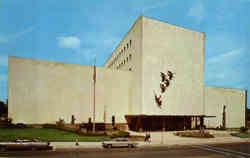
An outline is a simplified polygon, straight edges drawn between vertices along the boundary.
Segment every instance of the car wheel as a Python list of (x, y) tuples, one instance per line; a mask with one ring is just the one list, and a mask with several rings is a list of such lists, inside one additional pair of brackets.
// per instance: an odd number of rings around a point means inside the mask
[(112, 148), (112, 145), (110, 144), (107, 145), (108, 148)]

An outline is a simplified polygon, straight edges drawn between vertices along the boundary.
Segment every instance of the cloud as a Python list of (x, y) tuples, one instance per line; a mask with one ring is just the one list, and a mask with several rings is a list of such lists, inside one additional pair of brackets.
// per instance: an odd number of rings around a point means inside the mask
[[(112, 51), (116, 48), (120, 41), (121, 41), (122, 37), (117, 36), (110, 33), (104, 32), (90, 32), (83, 35), (82, 34), (81, 46), (80, 51), (76, 51), (78, 52), (84, 57), (87, 62), (92, 64), (95, 56), (97, 57), (97, 62), (99, 61), (104, 62), (106, 58), (107, 58), (111, 55)], [(97, 37), (98, 35), (98, 38), (94, 38)]]
[(238, 48), (230, 51), (225, 52), (215, 56), (208, 58), (206, 64), (206, 71), (205, 75), (206, 83), (210, 85), (214, 85), (219, 86), (234, 88), (242, 88), (247, 89), (246, 85), (250, 84), (248, 80), (250, 76), (250, 72), (249, 72), (247, 67), (249, 67), (250, 62), (247, 57), (249, 56), (247, 49), (243, 48)]
[(0, 66), (7, 67), (8, 65), (8, 56), (0, 56)]
[(9, 40), (7, 37), (1, 36), (0, 37), (0, 43), (7, 43)]
[(203, 21), (203, 20), (205, 16), (205, 9), (204, 7), (203, 0), (198, 0), (197, 2), (193, 4), (191, 8), (188, 10), (188, 14), (187, 15), (194, 18), (198, 25), (199, 24)]
[(170, 3), (167, 1), (163, 1), (165, 2), (155, 3), (150, 5), (146, 5), (141, 9), (139, 9), (143, 11), (141, 12), (144, 13), (154, 9), (161, 8), (166, 6)]
[(244, 49), (242, 48), (237, 48), (239, 49), (235, 49), (231, 51), (223, 53), (213, 57), (210, 57), (208, 60), (208, 64), (211, 64), (223, 62), (226, 63), (224, 62), (229, 62), (235, 59), (235, 56), (242, 54), (244, 51)]
[(23, 31), (8, 35), (5, 36), (1, 36), (0, 34), (0, 43), (7, 43), (12, 40), (15, 40), (23, 36), (24, 35), (29, 33), (33, 31), (35, 27), (33, 26), (31, 27), (30, 27), (24, 30)]
[(61, 48), (68, 48), (75, 49), (79, 49), (80, 47), (81, 42), (79, 38), (74, 36), (61, 36), (63, 37), (59, 37), (57, 38), (58, 42), (58, 46)]
[(207, 46), (207, 50), (208, 54), (206, 55), (212, 56), (210, 55), (215, 55), (222, 52), (227, 52), (227, 50), (235, 50), (238, 48), (240, 48), (245, 47), (244, 43), (245, 42), (238, 38), (237, 39), (238, 34), (234, 34), (227, 32), (216, 31), (212, 32), (208, 32), (207, 35), (208, 35), (206, 39), (207, 39), (206, 46)]
[(80, 34), (77, 36), (62, 36), (57, 38), (58, 42), (57, 43), (58, 47), (63, 48), (68, 48), (72, 49), (73, 53), (71, 55), (72, 57), (67, 59), (68, 62), (76, 63), (81, 64), (93, 65), (94, 59), (96, 55), (97, 65), (102, 65), (100, 63), (104, 62), (107, 57), (112, 53), (112, 51), (117, 45), (121, 39), (121, 38), (106, 32), (86, 32), (88, 33)]

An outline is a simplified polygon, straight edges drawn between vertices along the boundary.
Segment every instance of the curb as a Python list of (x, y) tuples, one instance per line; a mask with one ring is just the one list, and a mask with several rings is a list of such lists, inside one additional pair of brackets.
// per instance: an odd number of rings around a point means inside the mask
[(110, 149), (104, 148), (100, 145), (100, 146), (91, 147), (81, 146), (82, 145), (75, 147), (57, 147), (53, 146), (53, 151), (62, 152), (68, 151), (72, 151), (91, 152), (112, 152), (119, 151), (117, 152), (126, 151), (141, 151), (156, 150), (156, 151), (163, 148), (165, 149), (168, 148), (188, 148), (192, 146), (192, 145), (196, 145), (213, 144), (223, 144), (242, 143), (249, 143), (250, 141), (250, 140), (243, 140), (241, 141), (233, 142), (227, 141), (229, 142), (215, 142), (199, 143), (195, 143), (177, 144), (141, 144), (139, 145), (135, 148), (114, 148)]

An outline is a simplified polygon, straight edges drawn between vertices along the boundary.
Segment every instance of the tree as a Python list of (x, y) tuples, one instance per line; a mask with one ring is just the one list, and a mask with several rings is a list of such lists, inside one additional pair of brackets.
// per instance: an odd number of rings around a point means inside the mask
[[(7, 116), (8, 112), (8, 104), (4, 103), (3, 101), (0, 101), (0, 117)], [(8, 103), (8, 101), (6, 102)]]

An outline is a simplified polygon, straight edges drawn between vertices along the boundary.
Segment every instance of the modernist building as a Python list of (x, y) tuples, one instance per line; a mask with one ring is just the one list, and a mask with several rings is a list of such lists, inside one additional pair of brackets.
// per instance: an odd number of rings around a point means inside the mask
[[(214, 87), (208, 87), (204, 85), (205, 34), (141, 16), (138, 19), (114, 51), (112, 55), (106, 62), (104, 67), (97, 67), (96, 72), (96, 121), (99, 122), (111, 123), (113, 117), (118, 125), (127, 125), (132, 130), (157, 130), (161, 129), (165, 130), (188, 129), (196, 127), (204, 124), (208, 127), (214, 127), (225, 126), (228, 128), (238, 128), (245, 125), (246, 95), (246, 90), (227, 89)], [(55, 123), (59, 118), (63, 118), (66, 122), (70, 122), (71, 116), (74, 115), (77, 122), (87, 122), (93, 115), (93, 67), (28, 59), (13, 57), (9, 57), (9, 116), (17, 123), (28, 123), (32, 124)]]

